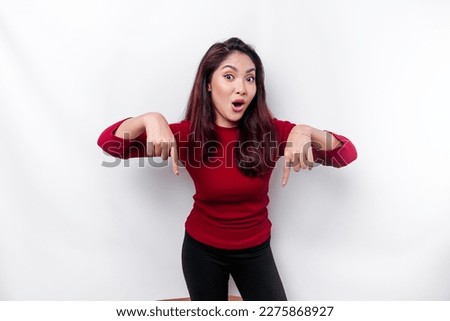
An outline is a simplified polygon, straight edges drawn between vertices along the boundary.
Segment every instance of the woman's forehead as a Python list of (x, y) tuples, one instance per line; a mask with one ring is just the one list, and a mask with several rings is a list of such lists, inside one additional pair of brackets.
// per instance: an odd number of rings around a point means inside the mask
[(249, 56), (243, 53), (239, 52), (234, 52), (227, 56), (222, 62), (219, 67), (219, 69), (224, 69), (222, 68), (230, 67), (233, 69), (237, 69), (237, 71), (241, 71), (245, 72), (252, 71), (256, 70), (255, 65)]

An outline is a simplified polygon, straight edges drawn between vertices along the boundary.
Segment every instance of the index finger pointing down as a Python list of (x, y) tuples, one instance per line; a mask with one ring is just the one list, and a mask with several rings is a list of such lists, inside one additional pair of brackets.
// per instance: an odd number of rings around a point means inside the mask
[(179, 175), (178, 157), (177, 150), (176, 141), (173, 141), (172, 144), (170, 153), (171, 157), (172, 165), (172, 171), (173, 171), (175, 175)]
[(292, 167), (292, 161), (290, 160), (285, 160), (285, 165), (283, 170), (282, 183), (282, 187), (286, 186), (286, 185), (288, 181), (289, 176), (291, 167)]

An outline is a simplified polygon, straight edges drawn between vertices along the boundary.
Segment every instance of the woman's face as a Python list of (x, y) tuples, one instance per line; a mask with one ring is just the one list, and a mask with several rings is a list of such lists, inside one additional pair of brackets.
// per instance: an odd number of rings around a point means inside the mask
[(240, 52), (236, 52), (229, 55), (219, 66), (212, 75), (211, 81), (208, 85), (208, 90), (211, 94), (212, 101), (215, 111), (216, 118), (215, 123), (222, 127), (235, 127), (245, 112), (254, 97), (256, 93), (256, 68), (250, 57)]

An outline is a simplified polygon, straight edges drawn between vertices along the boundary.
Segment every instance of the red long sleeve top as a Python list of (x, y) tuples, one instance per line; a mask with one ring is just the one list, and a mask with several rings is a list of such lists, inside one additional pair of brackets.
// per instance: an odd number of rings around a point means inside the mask
[[(193, 153), (189, 142), (190, 122), (184, 122), (169, 124), (177, 142), (178, 156), (193, 180), (195, 186), (195, 190), (193, 207), (185, 223), (187, 233), (195, 239), (210, 246), (225, 249), (243, 249), (259, 245), (270, 237), (271, 223), (268, 217), (267, 206), (269, 202), (268, 192), (269, 180), (273, 169), (263, 176), (250, 177), (243, 174), (234, 163), (233, 154), (238, 137), (238, 128), (227, 128), (216, 126), (216, 132), (220, 143), (217, 152), (207, 165), (202, 160), (202, 148), (195, 148)], [(132, 157), (146, 157), (146, 132), (131, 140), (123, 139), (114, 135), (115, 131), (124, 120), (122, 120), (105, 129), (98, 139), (98, 144), (104, 151), (113, 156), (125, 159)], [(315, 162), (328, 166), (340, 167), (345, 166), (354, 160), (357, 155), (355, 147), (346, 137), (332, 133), (341, 143), (340, 147), (327, 151), (323, 151), (313, 147), (313, 155)], [(282, 156), (287, 138), (291, 130), (296, 125), (289, 122), (273, 119), (278, 131), (278, 158)]]

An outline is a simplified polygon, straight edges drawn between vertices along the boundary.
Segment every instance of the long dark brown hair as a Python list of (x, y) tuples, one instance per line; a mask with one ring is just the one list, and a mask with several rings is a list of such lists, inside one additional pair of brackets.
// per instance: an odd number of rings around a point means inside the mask
[[(272, 115), (266, 102), (266, 95), (264, 83), (264, 69), (260, 58), (253, 48), (237, 38), (231, 38), (223, 42), (212, 45), (204, 55), (199, 65), (186, 110), (185, 119), (191, 121), (191, 141), (202, 146), (217, 143), (217, 138), (215, 130), (215, 112), (208, 86), (211, 81), (213, 73), (230, 54), (237, 52), (246, 54), (254, 63), (256, 70), (256, 94), (238, 124), (239, 138), (237, 143), (239, 152), (234, 153), (234, 162), (245, 175), (250, 176), (265, 175), (274, 163), (273, 158), (273, 145), (276, 140), (276, 131), (273, 126)], [(203, 148), (203, 161), (209, 157), (209, 148)]]

